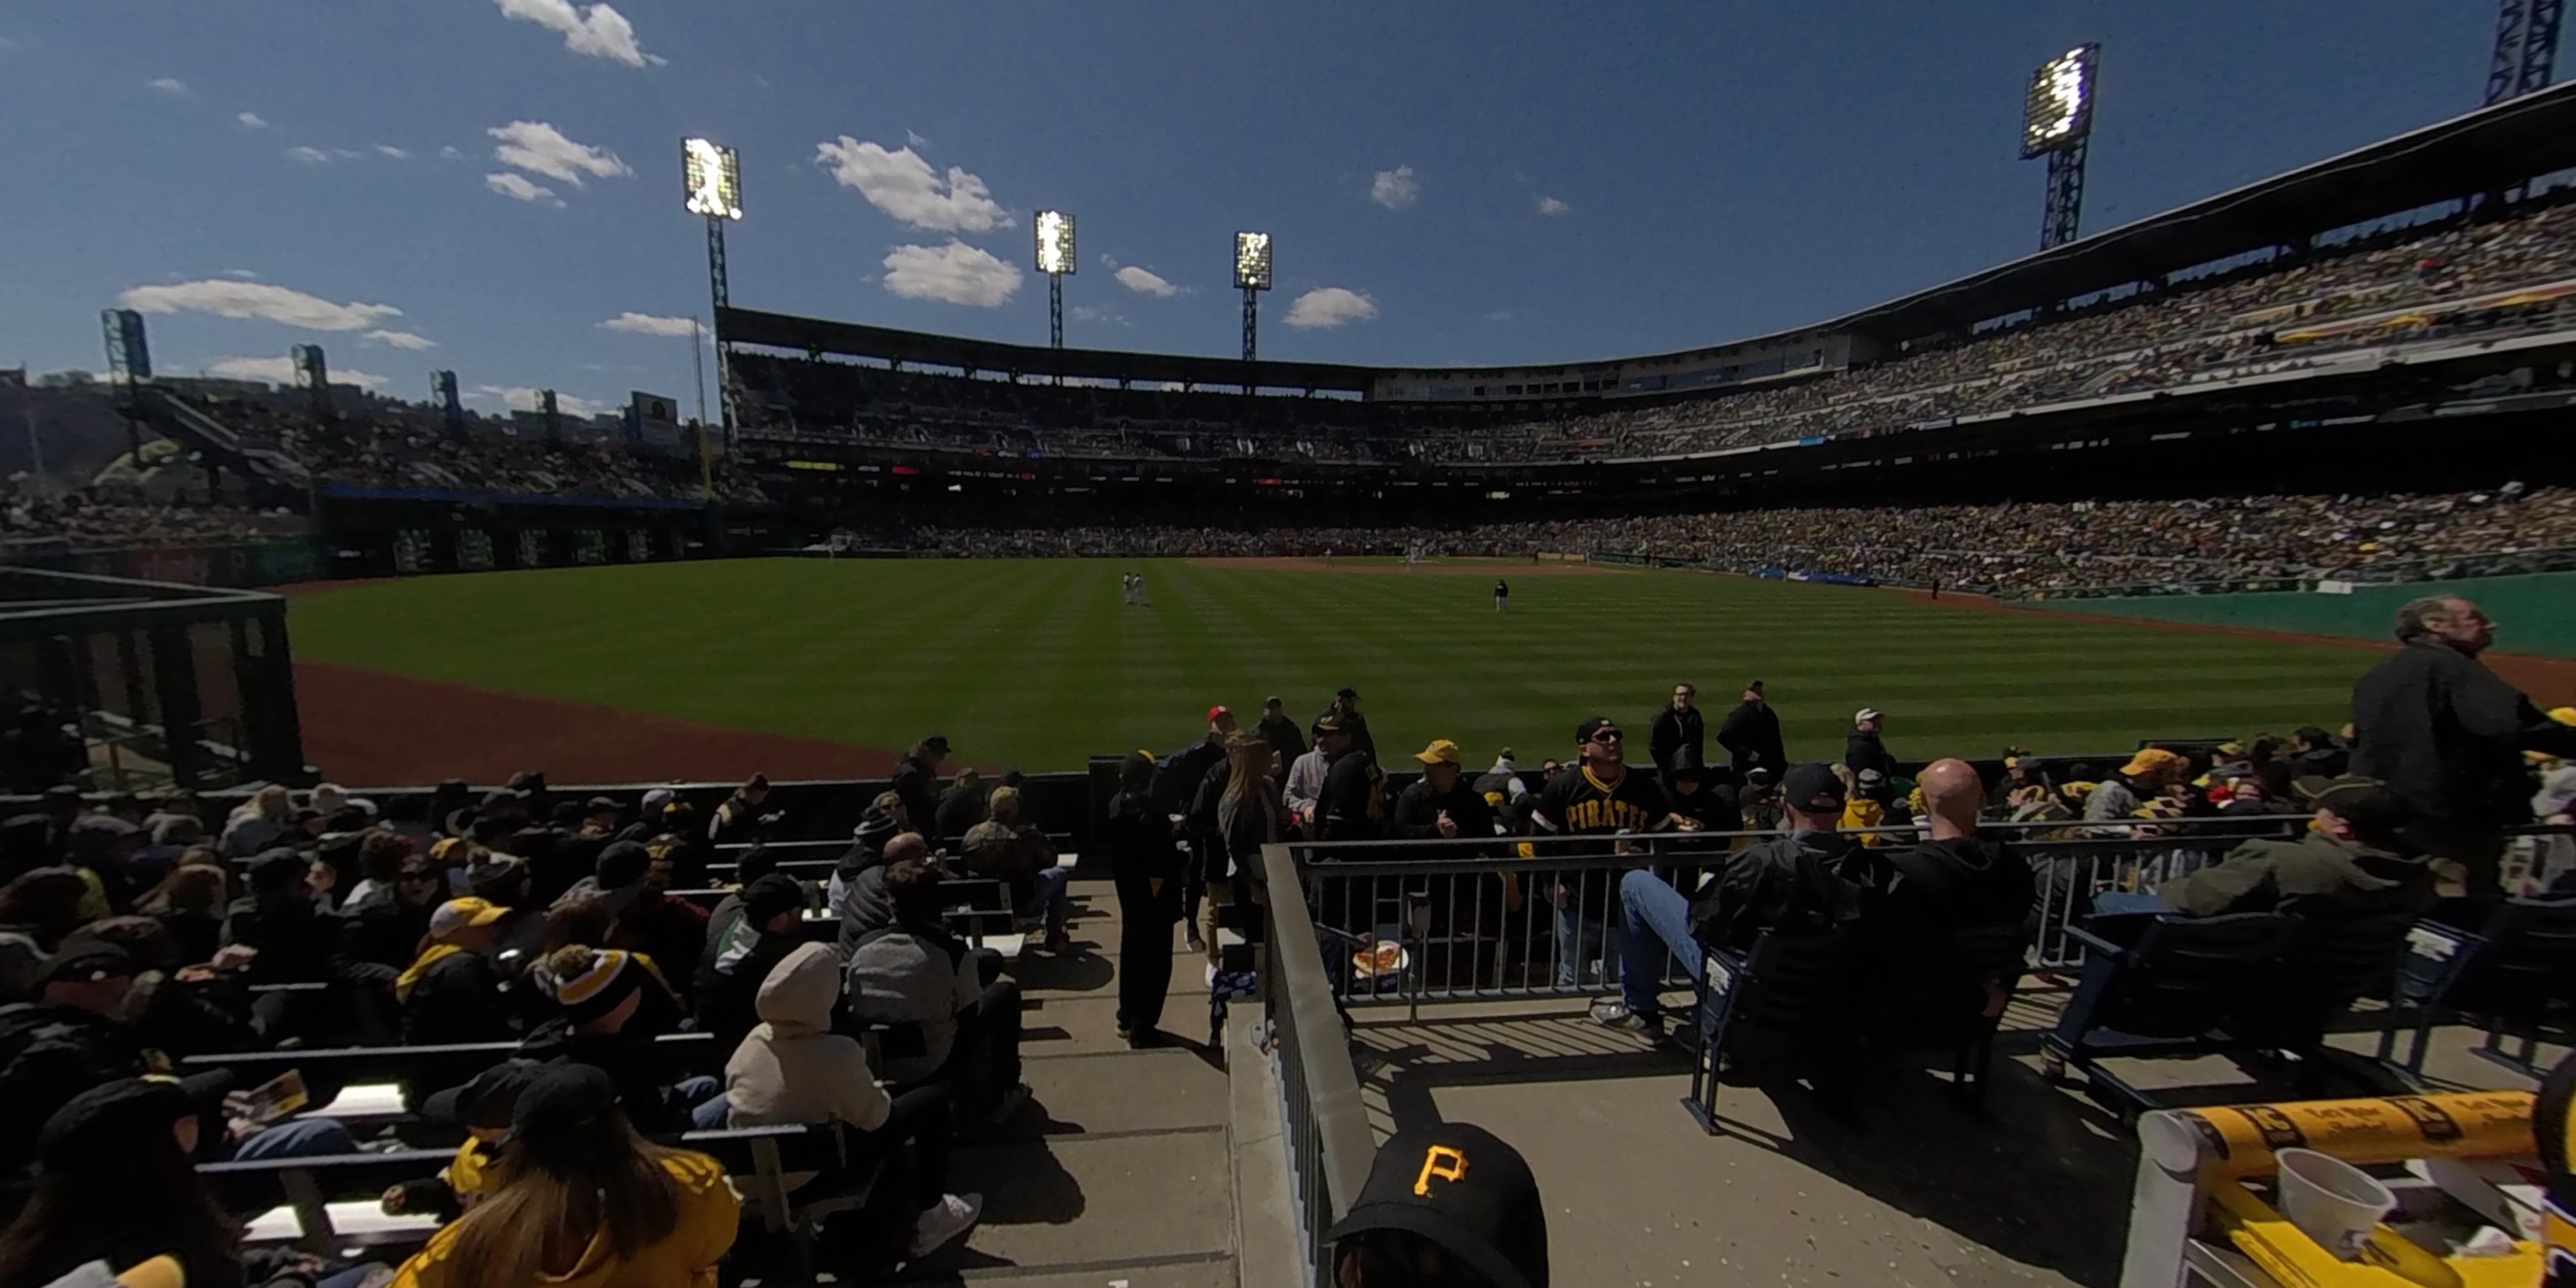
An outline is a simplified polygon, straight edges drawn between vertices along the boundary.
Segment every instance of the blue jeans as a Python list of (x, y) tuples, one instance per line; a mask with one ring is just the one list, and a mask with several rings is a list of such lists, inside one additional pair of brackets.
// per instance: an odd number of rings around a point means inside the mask
[[(1640, 870), (1626, 873), (1619, 886), (1622, 1001), (1632, 1013), (1649, 1017), (1660, 1017), (1657, 983), (1661, 975), (1659, 955), (1668, 955), (1694, 984), (1705, 983), (1706, 951), (1691, 934), (1688, 923), (1689, 900), (1654, 872)], [(1703, 1033), (1711, 1032), (1717, 998), (1712, 996), (1699, 1021)]]
[(1580, 968), (1597, 948), (1601, 957), (1605, 982), (1615, 982), (1623, 959), (1621, 919), (1613, 917), (1604, 922), (1603, 909), (1589, 906), (1580, 907), (1571, 904), (1555, 910), (1556, 983), (1563, 988), (1578, 984)]
[(337, 1156), (359, 1153), (358, 1144), (343, 1123), (331, 1118), (307, 1117), (275, 1123), (233, 1144), (228, 1155), (229, 1161), (250, 1161)]
[(1028, 906), (1019, 910), (1018, 915), (1024, 918), (1042, 918), (1045, 932), (1049, 937), (1064, 933), (1070, 910), (1070, 901), (1067, 888), (1071, 874), (1069, 868), (1049, 867), (1034, 873), (1034, 892)]
[(697, 1129), (716, 1129), (726, 1126), (729, 1101), (719, 1080), (711, 1076), (701, 1075), (681, 1080), (674, 1088), (680, 1099), (692, 1106), (690, 1118)]

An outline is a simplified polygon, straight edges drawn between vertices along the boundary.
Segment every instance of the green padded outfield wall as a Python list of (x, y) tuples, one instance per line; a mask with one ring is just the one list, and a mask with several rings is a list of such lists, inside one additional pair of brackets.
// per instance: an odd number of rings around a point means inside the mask
[(2254, 593), (2039, 600), (2022, 601), (2022, 606), (2206, 625), (2389, 641), (2395, 609), (2410, 598), (2435, 593), (2459, 594), (2478, 601), (2501, 626), (2495, 647), (2500, 651), (2558, 657), (2576, 657), (2576, 573), (2549, 573), (2422, 583), (2358, 586), (2353, 594), (2297, 593)]

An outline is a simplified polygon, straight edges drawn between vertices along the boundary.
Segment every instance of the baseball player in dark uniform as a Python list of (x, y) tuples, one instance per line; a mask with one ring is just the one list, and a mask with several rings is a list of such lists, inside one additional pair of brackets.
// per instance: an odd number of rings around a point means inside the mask
[(1507, 581), (1498, 577), (1494, 590), (1494, 598), (1497, 612), (1505, 611), (1509, 592)]

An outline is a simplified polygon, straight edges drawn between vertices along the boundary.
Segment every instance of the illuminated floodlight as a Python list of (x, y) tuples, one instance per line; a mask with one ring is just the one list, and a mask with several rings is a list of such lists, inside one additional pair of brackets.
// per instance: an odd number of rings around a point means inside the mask
[(2025, 122), (2020, 156), (2025, 159), (2072, 147), (2088, 137), (2093, 114), (2096, 68), (2100, 46), (2094, 42), (2076, 47), (2042, 65), (2033, 75), (2026, 99)]
[(702, 138), (684, 139), (684, 181), (687, 195), (686, 208), (690, 213), (733, 220), (741, 220), (739, 166), (735, 150)]
[(1046, 210), (1037, 212), (1034, 219), (1037, 270), (1045, 275), (1058, 276), (1076, 273), (1077, 264), (1074, 216), (1063, 212)]
[(1266, 290), (1272, 287), (1272, 240), (1269, 233), (1240, 231), (1235, 236), (1235, 285), (1246, 290)]

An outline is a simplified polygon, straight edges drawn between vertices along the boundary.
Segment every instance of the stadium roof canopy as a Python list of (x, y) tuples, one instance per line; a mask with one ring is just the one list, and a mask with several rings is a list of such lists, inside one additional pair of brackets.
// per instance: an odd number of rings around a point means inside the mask
[(2162, 213), (2123, 225), (1808, 329), (1854, 330), (1896, 339), (1955, 329), (2043, 304), (2091, 294), (2277, 245), (2294, 245), (2313, 235), (2479, 193), (2501, 191), (2535, 176), (2576, 166), (2576, 82), (2569, 82), (2415, 130)]
[(1022, 345), (801, 317), (730, 307), (718, 311), (718, 333), (729, 344), (749, 344), (1044, 377), (1124, 380), (1137, 383), (1231, 386), (1243, 384), (1250, 369), (1260, 387), (1366, 392), (1379, 374), (1378, 369), (1346, 364), (1259, 361), (1249, 366), (1240, 359)]
[[(1253, 381), (1263, 388), (1369, 392), (1377, 379), (1424, 374), (1496, 378), (1630, 361), (1670, 362), (1727, 349), (1851, 332), (1891, 342), (1971, 327), (1979, 322), (2119, 287), (2471, 195), (2502, 191), (2539, 175), (2576, 168), (2576, 82), (2568, 82), (2419, 129), (1844, 316), (1760, 337), (1726, 340), (1671, 353), (1494, 367), (1372, 367), (1264, 360), (1252, 365)], [(718, 331), (724, 341), (1034, 376), (1231, 386), (1245, 382), (1248, 367), (1238, 359), (1020, 345), (733, 308), (718, 311)]]

